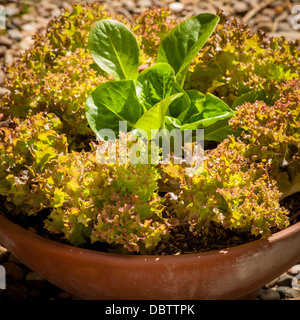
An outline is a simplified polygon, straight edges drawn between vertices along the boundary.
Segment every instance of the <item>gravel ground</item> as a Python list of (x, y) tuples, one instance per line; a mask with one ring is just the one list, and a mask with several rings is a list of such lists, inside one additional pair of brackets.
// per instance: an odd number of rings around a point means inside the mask
[[(140, 13), (145, 9), (152, 6), (169, 6), (176, 18), (186, 18), (201, 12), (208, 12), (215, 13), (218, 8), (222, 9), (224, 13), (235, 18), (241, 23), (250, 25), (254, 30), (261, 29), (270, 36), (284, 36), (290, 40), (299, 39), (300, 30), (294, 30), (292, 26), (292, 19), (295, 15), (291, 9), (296, 5), (300, 5), (300, 0), (283, 0), (279, 1), (269, 0), (246, 0), (242, 1), (210, 0), (203, 1), (193, 0), (183, 0), (175, 2), (171, 0), (124, 0), (118, 1), (100, 0), (99, 2), (105, 4), (108, 9), (122, 14), (129, 18), (134, 14)], [(22, 52), (31, 47), (33, 43), (32, 37), (36, 32), (43, 33), (47, 23), (52, 17), (59, 15), (62, 8), (68, 8), (72, 2), (80, 3), (88, 1), (28, 0), (0, 0), (0, 13), (4, 6), (6, 14), (6, 30), (0, 30), (0, 98), (6, 90), (2, 86), (6, 76), (3, 67), (7, 64), (11, 64)], [(6, 268), (6, 290), (0, 290), (0, 300), (22, 300), (26, 299), (33, 300), (73, 300), (78, 298), (54, 286), (26, 267), (19, 261), (5, 248), (0, 245), (0, 264)], [(269, 283), (261, 289), (257, 299), (262, 300), (300, 300), (300, 290), (295, 289), (300, 283), (293, 288), (292, 284), (300, 278), (300, 263)]]

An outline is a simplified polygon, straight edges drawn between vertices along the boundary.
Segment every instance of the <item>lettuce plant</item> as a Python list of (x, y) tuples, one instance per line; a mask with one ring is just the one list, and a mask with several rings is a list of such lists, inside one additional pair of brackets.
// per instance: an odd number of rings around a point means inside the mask
[(209, 92), (217, 96), (230, 106), (242, 95), (251, 91), (258, 92), (262, 92), (270, 102), (274, 102), (277, 98), (278, 91), (276, 86), (281, 83), (299, 78), (300, 68), (299, 59), (300, 55), (299, 46), (299, 40), (290, 42), (284, 38), (274, 37), (270, 39), (262, 32), (253, 32), (249, 26), (239, 24), (236, 19), (229, 19), (219, 11), (220, 22), (217, 26), (214, 33), (203, 48), (195, 58), (187, 75), (187, 79), (185, 83), (185, 89), (195, 89), (205, 93)]
[[(57, 165), (52, 172), (53, 176), (50, 187), (46, 175), (41, 181), (42, 188), (48, 189), (51, 196), (49, 207), (52, 211), (45, 222), (46, 229), (53, 233), (63, 234), (65, 239), (74, 245), (83, 245), (88, 241), (93, 242), (103, 242), (114, 245), (116, 247), (120, 246), (128, 252), (151, 250), (168, 231), (161, 214), (163, 207), (163, 202), (157, 194), (157, 181), (159, 177), (158, 170), (151, 165), (133, 164), (120, 164), (119, 159), (115, 165), (100, 164), (97, 158), (97, 145), (93, 145), (91, 152), (74, 152), (60, 157)], [(143, 185), (147, 183), (147, 189)]]
[[(35, 45), (8, 69), (10, 76), (5, 85), (10, 91), (0, 102), (0, 124), (0, 194), (3, 206), (13, 214), (23, 217), (28, 215), (43, 220), (45, 229), (59, 239), (77, 246), (86, 246), (104, 244), (106, 248), (127, 253), (153, 253), (163, 243), (167, 246), (177, 227), (190, 230), (205, 243), (212, 228), (218, 234), (229, 229), (244, 232), (248, 241), (249, 235), (267, 237), (273, 228), (285, 228), (288, 224), (288, 211), (279, 205), (284, 190), (290, 194), (299, 190), (299, 79), (299, 53), (296, 49), (297, 44), (287, 44), (284, 40), (274, 39), (267, 43), (261, 34), (250, 34), (248, 29), (226, 19), (221, 15), (200, 14), (175, 26), (175, 22), (168, 20), (168, 10), (152, 9), (128, 22), (122, 17), (109, 13), (98, 3), (84, 5), (75, 5), (50, 22), (45, 35), (36, 37)], [(214, 149), (206, 151), (203, 174), (191, 176), (187, 174), (184, 166), (172, 162), (153, 165), (119, 161), (140, 138), (124, 132), (116, 141), (117, 148), (124, 134), (128, 143), (126, 150), (118, 148), (116, 163), (101, 162), (102, 157), (110, 157), (110, 150), (115, 146), (94, 137), (105, 127), (119, 133), (119, 120), (126, 120), (131, 130), (141, 128), (149, 132), (154, 128), (205, 129), (205, 139), (222, 142)], [(140, 63), (150, 63), (148, 68), (139, 73)]]
[(279, 200), (280, 193), (275, 182), (270, 176), (266, 166), (262, 163), (251, 162), (245, 155), (246, 145), (232, 137), (226, 139), (214, 149), (207, 153), (203, 172), (199, 175), (188, 176), (182, 167), (171, 163), (162, 167), (166, 180), (176, 180), (179, 186), (171, 191), (176, 194), (170, 205), (173, 215), (173, 224), (178, 225), (190, 224), (194, 226), (199, 233), (204, 237), (208, 235), (211, 223), (215, 223), (226, 229), (237, 229), (258, 236), (266, 237), (270, 235), (272, 227), (285, 228), (288, 224), (287, 209), (280, 207)]
[(39, 113), (25, 120), (14, 118), (13, 122), (9, 128), (1, 128), (0, 135), (0, 194), (6, 196), (8, 201), (14, 204), (17, 210), (22, 213), (35, 214), (49, 205), (49, 194), (45, 193), (40, 187), (40, 177), (46, 173), (51, 180), (51, 173), (56, 165), (59, 157), (68, 153), (68, 145), (66, 136), (61, 133), (62, 129), (61, 121), (53, 114)]
[[(118, 161), (116, 165), (99, 164), (98, 157), (100, 145), (93, 144), (89, 152), (68, 151), (67, 137), (61, 133), (62, 125), (60, 121), (55, 115), (39, 113), (25, 120), (15, 119), (9, 128), (0, 128), (0, 193), (6, 200), (4, 204), (14, 208), (14, 214), (22, 216), (32, 215), (43, 218), (42, 212), (48, 212), (48, 216), (44, 222), (46, 231), (59, 235), (73, 245), (79, 246), (89, 242), (104, 242), (115, 247), (121, 246), (127, 252), (141, 251), (148, 252), (164, 237), (168, 235), (167, 225), (162, 217), (163, 201), (157, 194), (157, 187), (160, 176), (157, 168), (151, 165), (135, 164), (122, 164)], [(146, 189), (143, 184), (148, 184)]]
[(218, 16), (211, 14), (199, 14), (180, 23), (175, 27), (164, 37), (159, 45), (155, 64), (138, 74), (139, 60), (139, 47), (138, 42), (133, 33), (122, 23), (108, 19), (97, 22), (92, 29), (89, 36), (89, 46), (90, 52), (95, 62), (103, 71), (113, 76), (117, 80), (100, 84), (91, 94), (87, 100), (86, 105), (87, 118), (90, 126), (99, 138), (103, 138), (101, 129), (112, 129), (118, 135), (119, 121), (127, 121), (130, 129), (143, 129), (150, 136), (152, 129), (168, 129), (179, 128), (179, 130), (205, 128), (206, 132), (205, 139), (220, 141), (226, 137), (229, 132), (228, 120), (234, 113), (225, 103), (212, 94), (205, 95), (196, 90), (184, 90), (183, 87), (188, 69), (195, 56), (204, 45), (213, 32), (219, 20)]
[(25, 52), (11, 66), (7, 66), (8, 79), (5, 85), (11, 93), (2, 98), (0, 105), (0, 112), (7, 116), (17, 117), (23, 119), (45, 111), (56, 115), (62, 123), (64, 133), (67, 137), (70, 149), (82, 149), (82, 137), (92, 136), (91, 130), (86, 120), (84, 107), (87, 96), (97, 84), (111, 79), (111, 77), (100, 73), (92, 67), (93, 61), (89, 53), (87, 40), (92, 23), (102, 19), (113, 18), (126, 23), (124, 18), (115, 14), (111, 14), (101, 5), (97, 3), (91, 3), (84, 6), (75, 3), (70, 11), (66, 9), (61, 15), (53, 19), (48, 23), (45, 34), (35, 35), (35, 42), (32, 49)]
[(146, 10), (140, 14), (133, 17), (133, 26), (132, 30), (136, 36), (141, 50), (141, 54), (140, 59), (143, 64), (150, 63), (154, 63), (156, 58), (159, 45), (164, 36), (168, 34), (170, 30), (174, 28), (177, 23), (176, 20), (170, 18), (171, 12), (168, 8), (160, 7), (154, 7)]
[(241, 128), (244, 130), (241, 135), (241, 139), (246, 144), (244, 155), (254, 162), (262, 162), (268, 165), (270, 174), (277, 182), (283, 197), (300, 191), (300, 121), (300, 80), (298, 79), (277, 85), (279, 97), (273, 105), (269, 106), (263, 101), (258, 100), (253, 103), (247, 102), (237, 107), (235, 112), (235, 116), (229, 121), (234, 129)]

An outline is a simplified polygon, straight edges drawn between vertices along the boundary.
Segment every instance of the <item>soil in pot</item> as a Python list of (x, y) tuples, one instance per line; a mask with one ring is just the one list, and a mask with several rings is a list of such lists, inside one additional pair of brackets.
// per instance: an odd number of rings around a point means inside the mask
[[(198, 232), (189, 225), (181, 225), (172, 229), (168, 240), (161, 241), (155, 250), (151, 254), (160, 255), (175, 255), (209, 251), (214, 250), (219, 250), (247, 243), (253, 241), (258, 240), (261, 236), (255, 236), (248, 232), (244, 232), (234, 229), (225, 229), (215, 223), (211, 223), (209, 232), (209, 236), (202, 237)], [(15, 223), (31, 231), (49, 239), (67, 244), (69, 243), (64, 239), (62, 234), (52, 234), (45, 229), (43, 220), (50, 214), (49, 209), (45, 209), (36, 216), (27, 216), (15, 215), (13, 206), (5, 201), (4, 197), (0, 197), (0, 202), (6, 204), (1, 209), (1, 213)], [(290, 226), (300, 221), (300, 193), (296, 193), (281, 200), (280, 204), (289, 210), (289, 216)], [(124, 252), (123, 249), (104, 243), (99, 242), (92, 244), (89, 242), (81, 248), (104, 252), (117, 253)], [(276, 228), (271, 228), (272, 234), (280, 230)], [(133, 253), (137, 255), (142, 253)]]

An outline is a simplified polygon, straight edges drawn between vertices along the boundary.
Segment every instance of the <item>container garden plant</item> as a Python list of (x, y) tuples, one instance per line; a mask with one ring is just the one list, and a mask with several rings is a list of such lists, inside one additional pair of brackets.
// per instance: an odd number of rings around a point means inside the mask
[[(11, 76), (6, 85), (11, 94), (4, 97), (1, 107), (0, 176), (1, 213), (0, 220), (0, 242), (26, 265), (60, 287), (85, 299), (233, 299), (254, 298), (261, 286), (283, 272), (300, 259), (300, 224), (290, 203), (296, 202), (299, 189), (299, 118), (300, 92), (298, 43), (288, 43), (283, 39), (267, 39), (260, 33), (251, 34), (247, 27), (239, 26), (222, 15), (200, 14), (178, 24), (169, 18), (169, 10), (155, 8), (147, 11), (130, 22), (119, 16), (110, 14), (99, 4), (73, 5), (73, 12), (66, 11), (58, 18), (51, 21), (44, 36), (37, 36), (34, 47), (7, 69)], [(175, 141), (168, 146), (176, 155), (153, 164), (149, 159), (155, 146), (145, 140), (155, 130), (163, 131), (204, 129), (204, 163), (199, 172), (187, 171), (192, 164), (181, 158), (181, 150), (175, 152)], [(128, 132), (120, 130), (120, 122), (127, 125)], [(115, 139), (106, 140), (110, 133)]]

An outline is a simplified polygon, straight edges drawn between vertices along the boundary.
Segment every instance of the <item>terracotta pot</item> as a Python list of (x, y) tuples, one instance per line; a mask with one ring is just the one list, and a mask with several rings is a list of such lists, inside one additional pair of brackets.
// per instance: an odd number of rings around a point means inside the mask
[(173, 256), (137, 256), (103, 253), (78, 248), (62, 244), (39, 236), (13, 223), (4, 217), (0, 215), (0, 242), (21, 261), (30, 268), (41, 275), (50, 282), (67, 291), (85, 299), (119, 299), (162, 300), (175, 299), (179, 300), (206, 299), (236, 299), (255, 298), (258, 291), (263, 285), (277, 277), (300, 260), (300, 222), (288, 228), (273, 235), (266, 240), (259, 240), (224, 250)]

